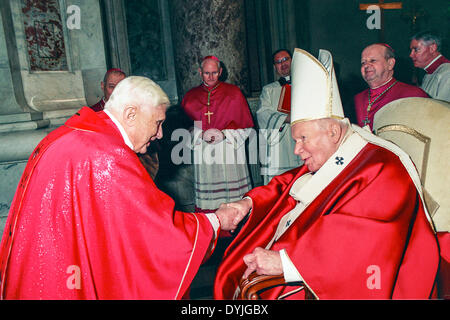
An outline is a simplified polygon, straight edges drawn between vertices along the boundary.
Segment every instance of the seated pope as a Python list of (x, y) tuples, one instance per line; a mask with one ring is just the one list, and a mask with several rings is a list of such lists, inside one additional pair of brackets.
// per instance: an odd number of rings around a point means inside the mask
[(261, 275), (282, 275), (288, 285), (271, 288), (260, 294), (262, 299), (303, 299), (309, 297), (320, 299), (425, 299), (436, 297), (436, 278), (439, 262), (439, 250), (434, 227), (424, 203), (420, 181), (415, 168), (408, 155), (396, 146), (349, 122), (344, 116), (331, 56), (328, 51), (320, 50), (318, 60), (307, 52), (296, 48), (292, 58), (292, 80), (291, 134), (295, 142), (294, 152), (305, 164), (273, 178), (269, 184), (251, 190), (241, 200), (221, 206), (220, 211), (237, 211), (248, 216), (245, 224), (227, 249), (217, 272), (214, 288), (214, 298), (219, 299), (237, 298), (240, 292), (239, 281), (253, 273)]

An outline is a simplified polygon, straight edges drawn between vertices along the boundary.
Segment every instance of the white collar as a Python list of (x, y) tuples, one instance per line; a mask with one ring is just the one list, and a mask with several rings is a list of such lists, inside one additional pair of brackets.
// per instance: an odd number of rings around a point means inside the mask
[(391, 81), (393, 77), (390, 77), (389, 80), (388, 80), (384, 83), (376, 87), (372, 88), (369, 89), (373, 90), (377, 89), (385, 85)]
[(103, 111), (107, 114), (115, 125), (116, 125), (120, 132), (126, 145), (132, 149), (133, 151), (134, 149), (134, 147), (126, 132), (123, 127), (120, 123), (108, 110), (104, 109)]
[(424, 70), (425, 70), (431, 66), (434, 62), (442, 56), (442, 54), (439, 54), (436, 58), (431, 61), (425, 68), (424, 66)]

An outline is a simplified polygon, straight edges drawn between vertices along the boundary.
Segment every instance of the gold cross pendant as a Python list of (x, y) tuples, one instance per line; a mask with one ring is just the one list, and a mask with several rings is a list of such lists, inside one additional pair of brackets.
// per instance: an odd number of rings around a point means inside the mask
[(208, 124), (210, 124), (210, 116), (214, 114), (215, 113), (213, 113), (208, 110), (208, 112), (203, 115), (209, 116), (208, 117)]

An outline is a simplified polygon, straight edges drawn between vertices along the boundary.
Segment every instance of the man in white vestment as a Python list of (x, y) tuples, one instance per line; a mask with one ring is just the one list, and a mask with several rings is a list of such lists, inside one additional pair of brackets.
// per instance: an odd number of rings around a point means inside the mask
[(410, 47), (411, 51), (410, 55), (415, 67), (424, 69), (426, 73), (423, 78), (421, 88), (429, 94), (432, 98), (445, 101), (450, 102), (450, 61), (440, 53), (441, 39), (437, 36), (428, 32), (422, 32), (415, 35), (411, 38)]
[(273, 62), (276, 73), (280, 76), (279, 80), (270, 83), (263, 87), (260, 97), (260, 105), (257, 114), (257, 119), (261, 135), (264, 140), (264, 146), (260, 152), (261, 160), (261, 174), (264, 179), (264, 184), (266, 184), (275, 176), (297, 167), (303, 163), (300, 158), (293, 154), (294, 142), (291, 136), (290, 118), (290, 114), (277, 111), (283, 84), (290, 84), (291, 62), (292, 55), (288, 49), (279, 49), (273, 55)]

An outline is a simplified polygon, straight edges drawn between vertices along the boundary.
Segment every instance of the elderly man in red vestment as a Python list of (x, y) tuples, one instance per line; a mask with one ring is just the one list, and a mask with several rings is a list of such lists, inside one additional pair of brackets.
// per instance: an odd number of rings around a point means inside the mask
[(202, 79), (202, 84), (188, 91), (183, 98), (181, 105), (188, 116), (194, 121), (195, 127), (193, 133), (194, 167), (195, 175), (195, 199), (196, 211), (213, 212), (219, 207), (221, 203), (239, 200), (243, 194), (251, 189), (251, 181), (246, 161), (245, 140), (254, 124), (247, 102), (239, 87), (218, 80), (222, 72), (219, 59), (214, 56), (208, 56), (203, 59), (199, 72)]
[(294, 152), (304, 160), (304, 165), (273, 178), (268, 185), (253, 189), (240, 201), (230, 204), (219, 210), (235, 210), (250, 214), (248, 220), (229, 247), (217, 272), (215, 284), (215, 299), (231, 299), (239, 294), (238, 282), (252, 273), (283, 276), (291, 285), (273, 288), (262, 293), (261, 297), (271, 299), (280, 298), (301, 299), (305, 297), (305, 288), (317, 299), (351, 299), (428, 298), (434, 294), (435, 280), (439, 262), (439, 252), (435, 232), (423, 201), (419, 178), (409, 157), (396, 146), (349, 122), (344, 117), (331, 57), (329, 51), (321, 50), (317, 59), (303, 50), (296, 49), (293, 56), (292, 69), (292, 87), (291, 122), (292, 135), (296, 143)]
[(433, 98), (450, 102), (450, 61), (440, 53), (441, 41), (439, 36), (426, 31), (416, 34), (411, 38), (410, 47), (411, 51), (410, 55), (415, 67), (424, 69), (426, 73), (422, 81), (421, 88), (429, 94)]
[(108, 100), (117, 84), (126, 77), (125, 72), (118, 68), (112, 68), (107, 71), (104, 76), (103, 81), (101, 81), (101, 88), (104, 94), (102, 98), (95, 104), (89, 107), (96, 111), (100, 111), (104, 109), (105, 104)]
[(361, 57), (361, 73), (363, 78), (370, 87), (354, 96), (354, 102), (357, 122), (360, 127), (369, 126), (372, 131), (373, 128), (373, 120), (375, 113), (385, 105), (392, 101), (403, 98), (410, 97), (429, 97), (426, 92), (419, 88), (399, 81), (394, 78), (395, 55), (393, 50), (389, 45), (379, 43), (370, 45), (363, 50)]
[[(103, 81), (101, 83), (101, 88), (104, 94), (104, 96), (95, 104), (89, 107), (93, 110), (97, 112), (103, 110), (106, 102), (108, 101), (114, 89), (120, 81), (122, 81), (126, 76), (125, 72), (118, 68), (112, 68), (105, 73)], [(155, 178), (159, 169), (159, 159), (158, 155), (159, 145), (156, 140), (148, 149), (148, 151), (144, 154), (138, 154), (139, 159), (149, 173), (152, 179), (156, 179)]]
[(204, 258), (214, 248), (216, 235), (220, 229), (231, 230), (237, 226), (232, 221), (237, 215), (184, 213), (175, 210), (173, 200), (158, 189), (138, 159), (136, 153), (144, 153), (151, 142), (161, 138), (166, 109), (170, 103), (167, 96), (157, 84), (145, 77), (128, 77), (120, 82), (107, 102), (104, 111), (96, 112), (85, 106), (59, 128), (52, 132), (40, 142), (30, 157), (11, 206), (0, 248), (1, 297), (7, 299), (180, 299), (185, 293)]

